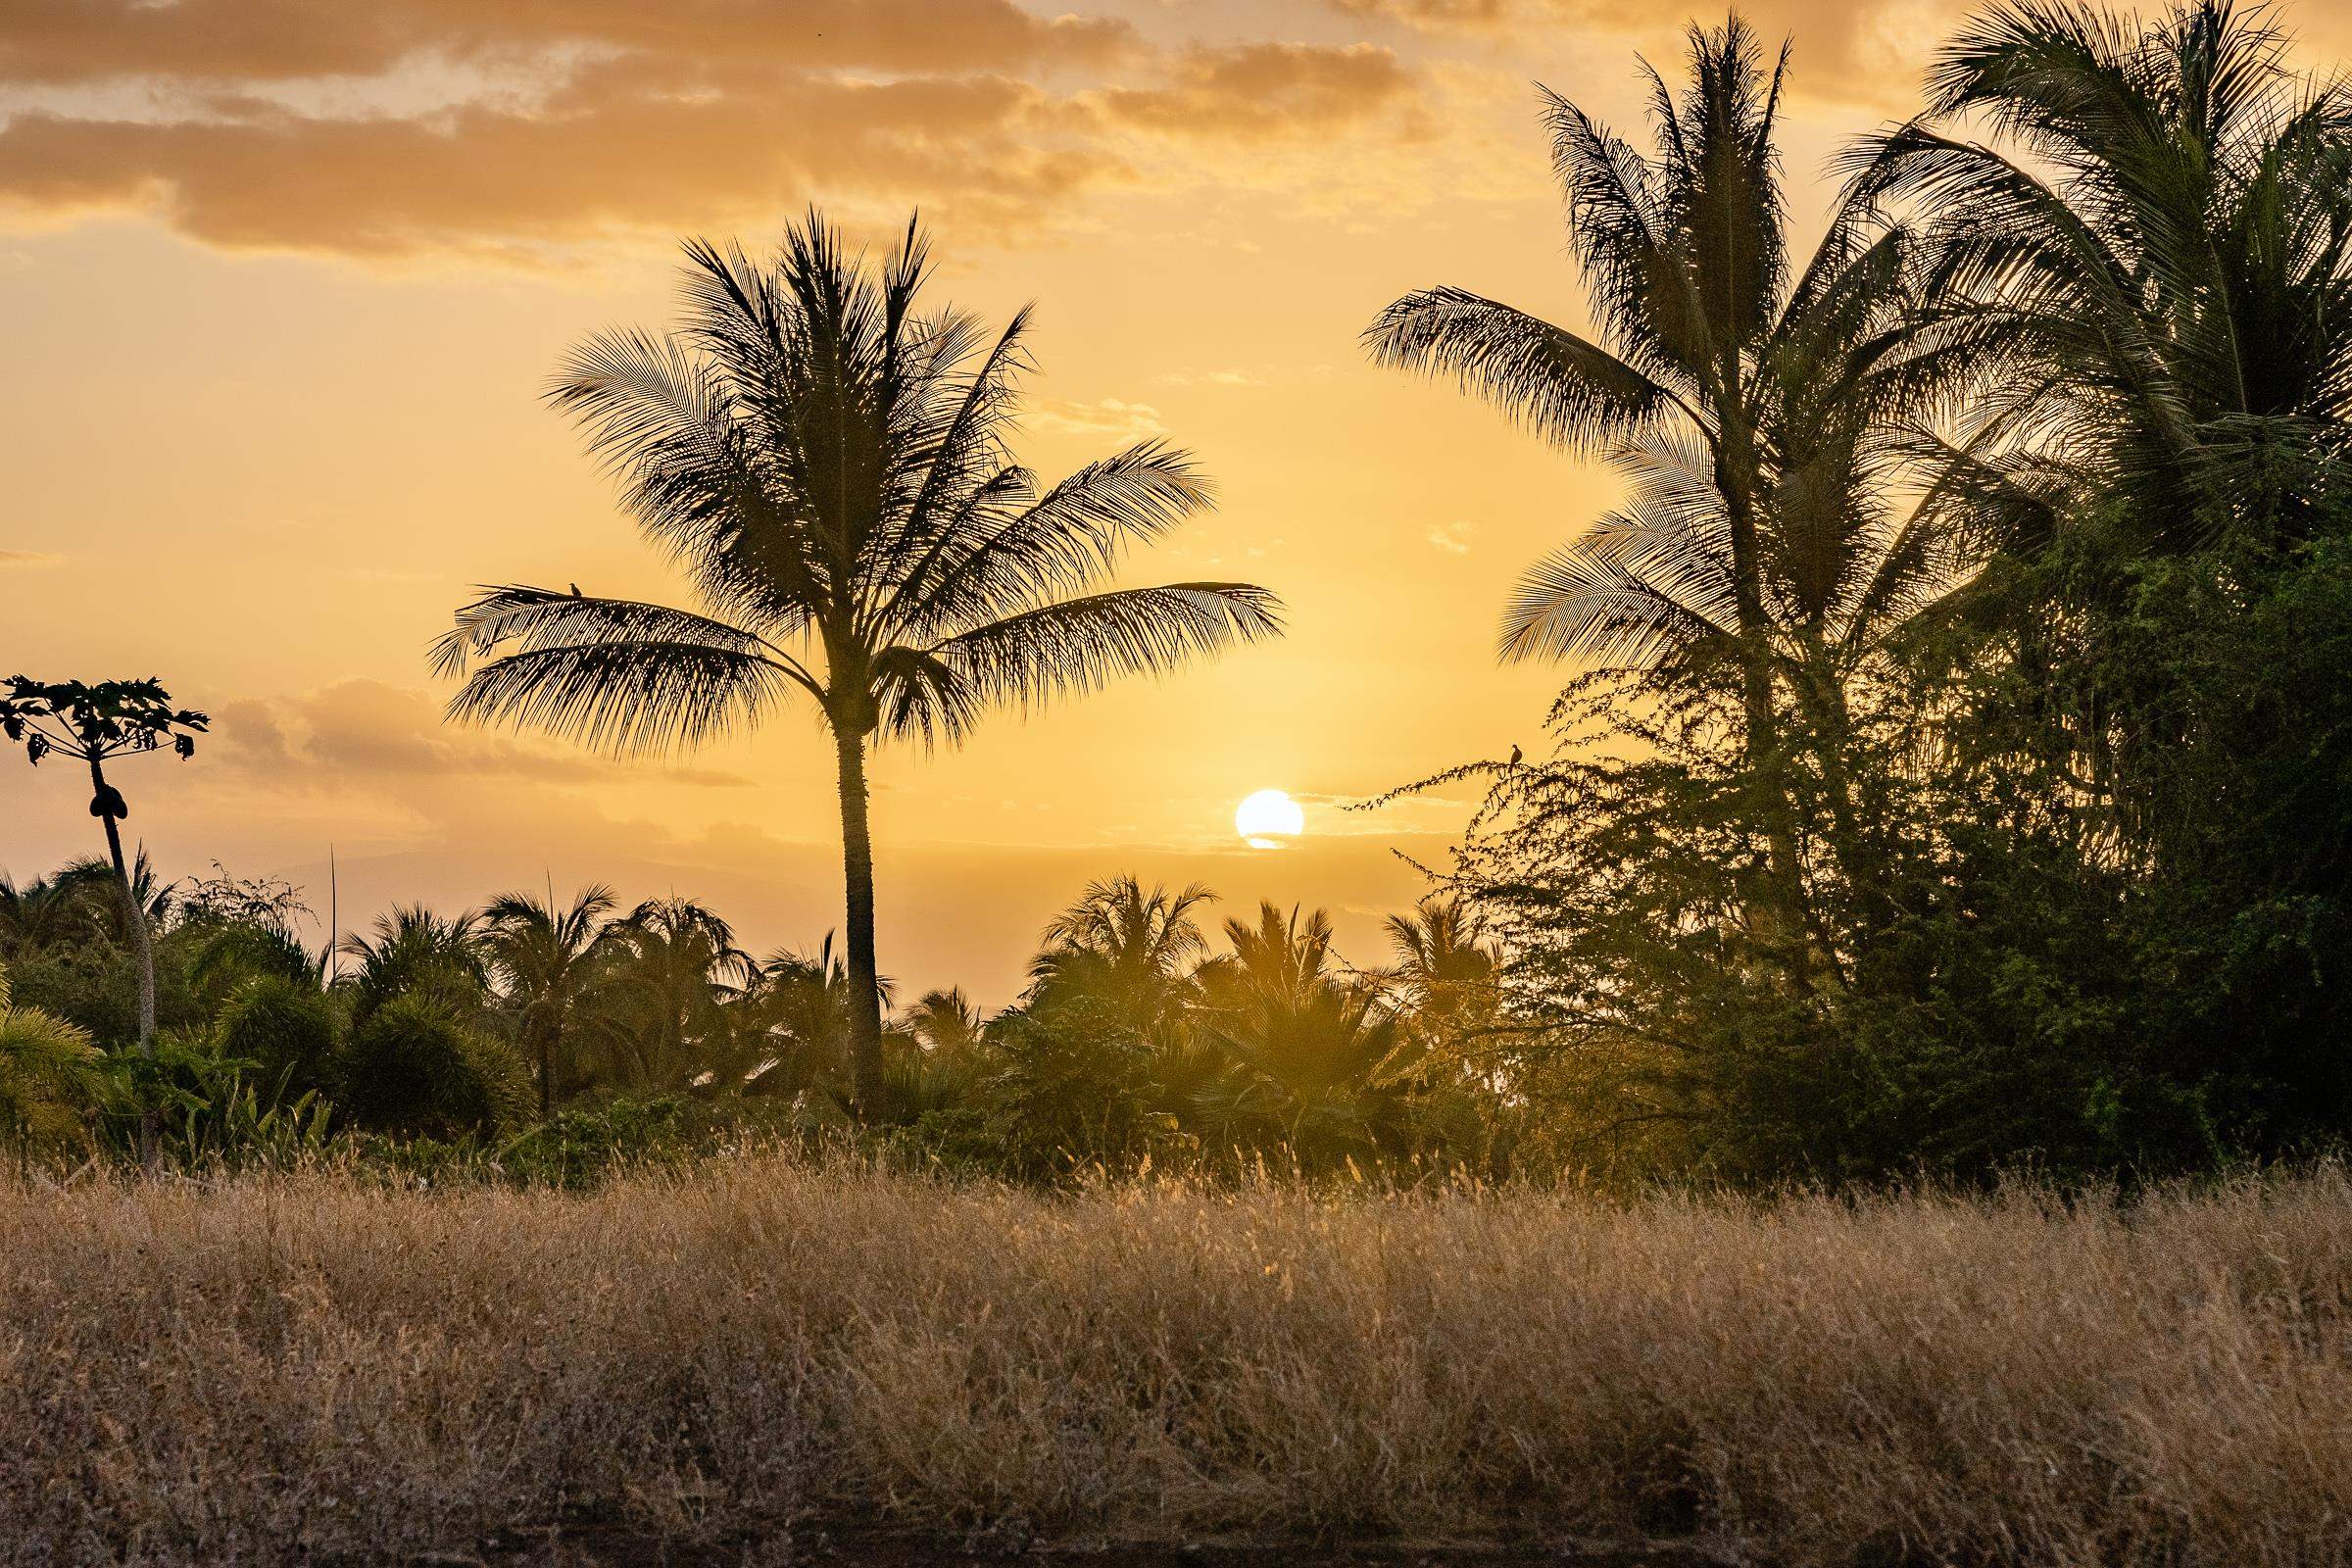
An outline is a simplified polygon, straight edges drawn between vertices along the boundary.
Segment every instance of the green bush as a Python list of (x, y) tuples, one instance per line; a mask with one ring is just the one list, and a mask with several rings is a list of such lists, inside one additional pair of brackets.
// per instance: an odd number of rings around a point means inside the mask
[(405, 998), (384, 1004), (357, 1027), (337, 1057), (333, 1080), (335, 1100), (350, 1121), (368, 1130), (412, 1138), (453, 1139), (494, 1132), (524, 1120), (530, 1103), (528, 1071), (507, 1047), (470, 1031), (445, 1010), (426, 1002)]
[(267, 1102), (289, 1100), (326, 1088), (340, 1030), (334, 1004), (314, 985), (272, 976), (250, 980), (231, 995), (217, 1024), (219, 1051), (222, 1057), (250, 1063), (253, 1080)]

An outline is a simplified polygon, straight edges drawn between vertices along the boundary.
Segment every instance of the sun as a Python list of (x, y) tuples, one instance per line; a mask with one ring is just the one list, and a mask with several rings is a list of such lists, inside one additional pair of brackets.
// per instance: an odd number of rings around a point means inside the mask
[(1250, 848), (1263, 850), (1281, 849), (1299, 836), (1303, 829), (1303, 814), (1301, 807), (1281, 789), (1264, 789), (1251, 794), (1239, 804), (1235, 815), (1235, 828)]

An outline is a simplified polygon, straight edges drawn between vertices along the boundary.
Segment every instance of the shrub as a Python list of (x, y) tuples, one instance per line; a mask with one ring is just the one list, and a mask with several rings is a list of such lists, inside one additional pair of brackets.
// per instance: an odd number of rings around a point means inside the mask
[(333, 1076), (335, 1100), (352, 1121), (368, 1129), (402, 1136), (447, 1139), (491, 1132), (524, 1119), (530, 1101), (527, 1070), (506, 1046), (473, 1033), (441, 1007), (412, 998), (383, 1004), (356, 1029), (338, 1056)]
[(325, 1088), (338, 1041), (339, 1021), (332, 1003), (315, 986), (273, 976), (248, 981), (231, 996), (218, 1021), (219, 1052), (223, 1057), (251, 1063), (255, 1083), (266, 1101), (287, 1100)]

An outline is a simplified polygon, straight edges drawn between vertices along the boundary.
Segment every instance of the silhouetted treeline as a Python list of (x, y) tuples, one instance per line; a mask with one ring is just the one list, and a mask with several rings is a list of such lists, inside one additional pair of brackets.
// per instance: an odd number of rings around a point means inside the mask
[(2352, 403), (2352, 96), (2296, 75), (2266, 15), (2206, 3), (2140, 23), (2086, 6), (1988, 10), (1940, 51), (1920, 119), (1853, 145), (1827, 238), (1809, 259), (1790, 255), (1772, 139), (1780, 77), (1742, 25), (1692, 35), (1690, 85), (1654, 105), (1655, 151), (1641, 155), (1562, 99), (1550, 118), (1597, 342), (1452, 289), (1402, 299), (1369, 334), (1381, 357), (1457, 378), (1566, 446), (1607, 454), (1628, 475), (1625, 507), (1530, 572), (1506, 625), (1505, 653), (1574, 656), (1588, 666), (1556, 710), (1557, 760), (1491, 770), (1493, 794), (1447, 884), (1505, 946), (1515, 1024), (1495, 1067), (1586, 1157), (1750, 1176), (1860, 1177), (2034, 1161), (2061, 1169), (2172, 1168), (2337, 1143), (2352, 1120), (2346, 1011), (2352, 973), (2352, 519), (2345, 421)]

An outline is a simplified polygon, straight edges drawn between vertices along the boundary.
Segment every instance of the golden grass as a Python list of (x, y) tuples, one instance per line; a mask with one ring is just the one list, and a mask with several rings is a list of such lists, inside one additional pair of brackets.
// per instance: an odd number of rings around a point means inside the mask
[(810, 1517), (1173, 1541), (1207, 1533), (1708, 1537), (1779, 1562), (2340, 1563), (2352, 1548), (2352, 1182), (2331, 1167), (2274, 1182), (2063, 1208), (2047, 1198), (1599, 1201), (1533, 1191), (1338, 1199), (1275, 1185), (1218, 1194), (1168, 1183), (1053, 1197), (760, 1158), (620, 1182), (594, 1194), (385, 1192), (327, 1177), (0, 1192), (0, 1560), (250, 1560), (443, 1548), (562, 1518), (612, 1520), (685, 1540)]

